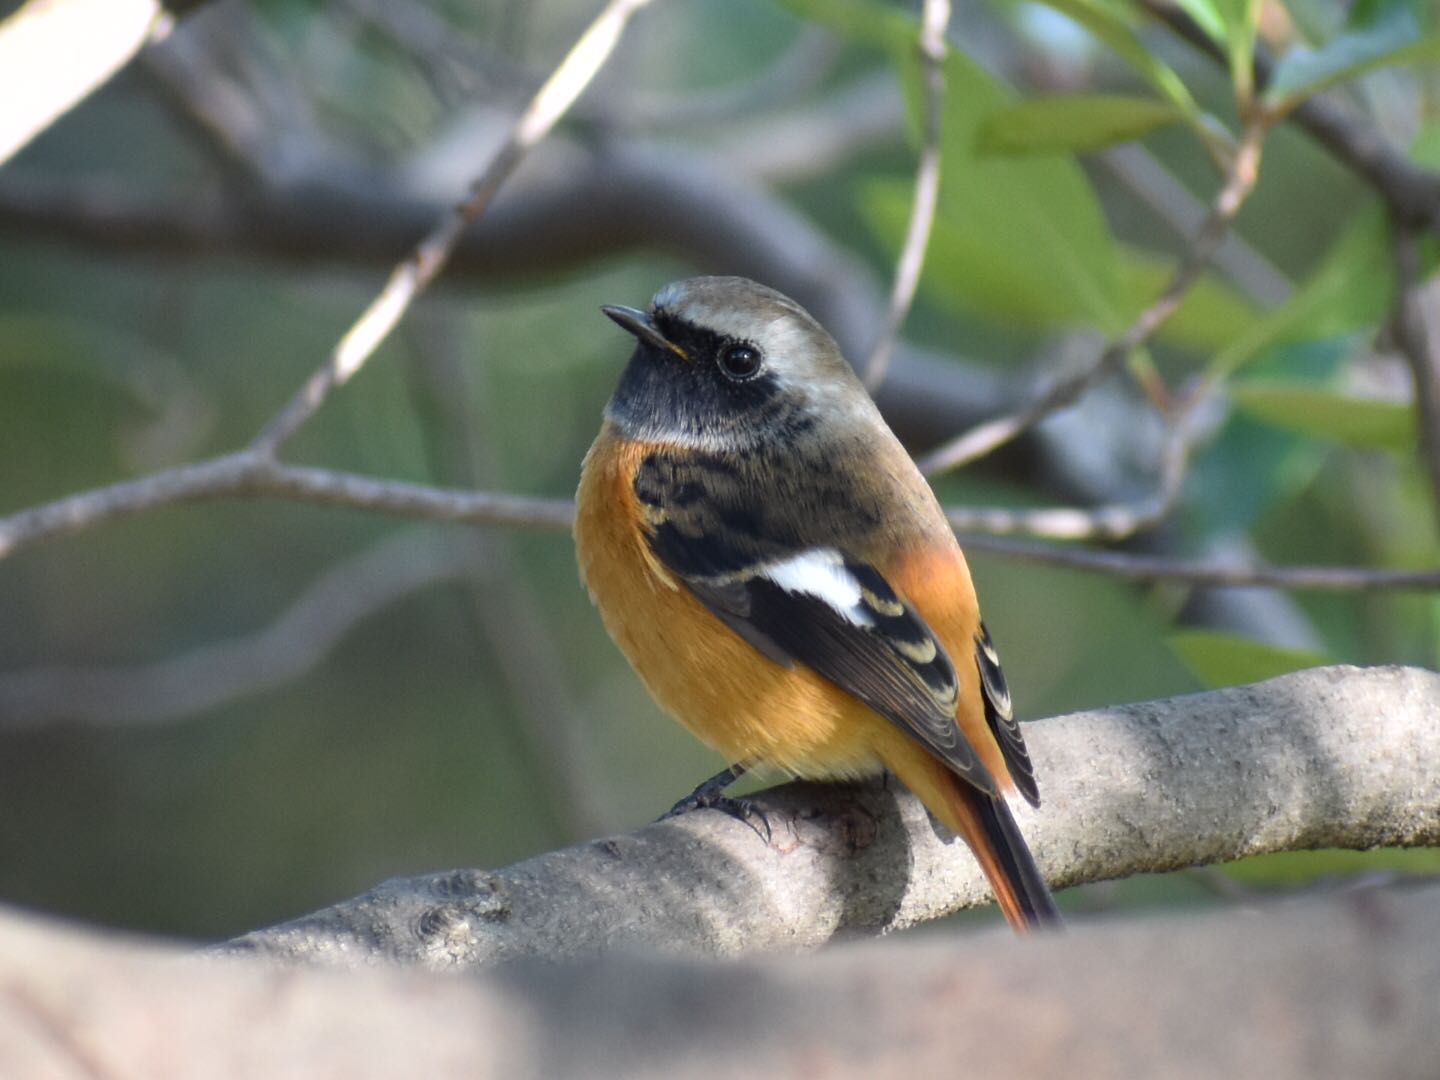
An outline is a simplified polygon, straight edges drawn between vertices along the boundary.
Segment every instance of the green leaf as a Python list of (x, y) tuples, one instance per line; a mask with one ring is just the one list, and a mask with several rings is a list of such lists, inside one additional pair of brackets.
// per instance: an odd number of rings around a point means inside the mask
[[(1205, 535), (1237, 534), (1252, 528), (1271, 511), (1287, 504), (1313, 485), (1330, 453), (1327, 445), (1259, 421), (1233, 408), (1217, 437), (1197, 454), (1186, 482), (1188, 510)], [(1338, 378), (1356, 349), (1354, 339), (1346, 337), (1280, 346), (1265, 355), (1262, 371), (1269, 378), (1323, 385)]]
[(1129, 141), (1185, 119), (1185, 114), (1172, 103), (1142, 97), (1101, 94), (1078, 94), (1035, 97), (1000, 108), (985, 118), (977, 136), (977, 149), (981, 154), (1009, 156), (1081, 152)]
[[(1162, 326), (1156, 336), (1160, 342), (1206, 354), (1214, 354), (1244, 334), (1251, 333), (1263, 317), (1250, 298), (1215, 275), (1207, 273), (1192, 287), (1175, 313)], [(1122, 246), (1119, 250), (1119, 273), (1125, 309), (1134, 317), (1158, 297), (1173, 276), (1175, 261), (1139, 249)]]
[(1416, 434), (1413, 407), (1403, 403), (1351, 396), (1337, 390), (1298, 383), (1253, 380), (1230, 385), (1229, 392), (1233, 403), (1251, 416), (1278, 427), (1299, 433), (1338, 441), (1354, 447), (1407, 451), (1413, 448)]
[(1433, 169), (1440, 168), (1440, 122), (1433, 121), (1420, 129), (1409, 149), (1409, 157), (1418, 163)]
[(1237, 100), (1247, 104), (1253, 96), (1254, 54), (1261, 0), (1218, 0), (1217, 4), (1224, 23), (1223, 40)]
[(1402, 4), (1392, 4), (1372, 22), (1344, 33), (1317, 49), (1294, 48), (1281, 59), (1265, 92), (1265, 101), (1274, 108), (1285, 109), (1316, 92), (1380, 66), (1440, 58), (1440, 34), (1424, 35), (1414, 12)]
[(1321, 666), (1333, 662), (1323, 654), (1307, 650), (1287, 648), (1219, 632), (1202, 630), (1184, 630), (1167, 635), (1167, 643), (1183, 663), (1205, 684), (1212, 687), (1239, 685), (1256, 682), (1310, 667)]
[(1039, 0), (1044, 4), (1077, 22), (1124, 60), (1159, 93), (1192, 119), (1198, 119), (1200, 111), (1188, 89), (1176, 73), (1145, 46), (1127, 21), (1122, 10), (1104, 0)]
[(1324, 878), (1370, 874), (1386, 871), (1432, 876), (1440, 872), (1440, 848), (1383, 848), (1364, 851), (1327, 848), (1308, 851), (1289, 851), (1249, 857), (1225, 864), (1220, 868), (1236, 880), (1260, 884), (1297, 886)]
[(7, 369), (34, 368), (57, 374), (101, 381), (124, 392), (135, 403), (155, 412), (163, 409), (167, 395), (190, 389), (182, 371), (171, 357), (145, 343), (142, 339), (111, 328), (72, 319), (63, 320), (51, 316), (0, 312), (0, 378)]
[[(1074, 160), (1061, 157), (1010, 159), (979, 156), (974, 145), (983, 118), (1014, 101), (1014, 92), (962, 53), (953, 50), (946, 59), (941, 148), (941, 192), (922, 286), (940, 301), (990, 315), (1048, 326), (1089, 322), (1110, 333), (1122, 329), (1114, 247), (1109, 230), (1089, 182)], [(900, 70), (912, 121), (917, 126), (923, 103), (916, 71), (915, 22), (900, 9), (863, 0), (781, 0), (791, 10), (888, 50)], [(909, 209), (910, 182), (882, 180), (866, 184), (859, 193), (860, 207), (872, 229), (897, 250)]]
[[(994, 219), (976, 228), (966, 228), (945, 215), (937, 215), (931, 234), (922, 286), (936, 303), (1008, 324), (1047, 329), (1094, 321), (1092, 310), (1097, 303), (1085, 287), (1068, 288), (1063, 281), (1056, 281), (1044, 256), (1013, 242), (1003, 234), (1012, 231)], [(909, 182), (896, 178), (870, 181), (860, 191), (859, 206), (868, 225), (897, 249), (908, 219), (912, 191)]]
[(901, 9), (871, 0), (777, 0), (780, 5), (807, 21), (828, 27), (846, 38), (888, 50), (906, 48), (913, 49), (917, 42), (918, 25), (912, 17)]
[(1224, 45), (1226, 41), (1226, 18), (1222, 13), (1220, 5), (1214, 0), (1176, 0), (1176, 5), (1187, 14), (1218, 44)]
[(1383, 209), (1374, 203), (1354, 216), (1304, 284), (1288, 299), (1214, 357), (1209, 367), (1210, 376), (1226, 377), (1278, 344), (1338, 336), (1375, 325), (1392, 308), (1394, 297), (1394, 271), (1390, 253), (1388, 227)]
[[(1113, 239), (1088, 179), (1072, 158), (1060, 156), (1009, 158), (981, 156), (975, 151), (977, 136), (984, 118), (1016, 100), (1012, 90), (960, 52), (951, 52), (945, 65), (946, 87), (941, 145), (941, 188), (923, 285), (937, 301), (988, 316), (1045, 328), (1086, 323), (1112, 333), (1123, 328)], [(862, 193), (862, 211), (885, 240), (897, 249), (909, 208), (909, 180), (868, 186)], [(912, 97), (911, 108), (918, 112), (920, 103)]]

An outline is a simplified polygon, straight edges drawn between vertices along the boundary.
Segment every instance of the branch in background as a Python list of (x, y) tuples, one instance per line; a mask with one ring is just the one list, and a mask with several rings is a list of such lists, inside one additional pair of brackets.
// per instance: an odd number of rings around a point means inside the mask
[[(246, 450), (74, 495), (0, 519), (0, 560), (45, 540), (84, 531), (163, 507), (233, 498), (276, 498), (433, 521), (526, 528), (569, 529), (575, 507), (570, 499), (453, 490), (326, 469), (288, 465)], [(1383, 570), (1337, 567), (1235, 567), (1114, 552), (1067, 548), (971, 535), (965, 542), (969, 548), (1141, 582), (1168, 580), (1215, 586), (1258, 586), (1325, 591), (1440, 588), (1440, 570)], [(946, 511), (956, 520), (975, 525), (973, 510)]]
[[(1137, 142), (1110, 147), (1092, 157), (1150, 209), (1160, 221), (1186, 241), (1203, 227), (1207, 209), (1158, 159)], [(1292, 283), (1269, 259), (1232, 230), (1226, 236), (1214, 255), (1214, 265), (1241, 289), (1267, 306), (1279, 305), (1293, 293)]]
[(486, 211), (497, 192), (531, 148), (542, 141), (609, 58), (632, 16), (651, 0), (611, 0), (530, 101), (479, 178), (474, 183), (468, 196), (424, 238), (409, 258), (394, 270), (384, 289), (339, 342), (328, 363), (321, 368), (252, 443), (251, 450), (271, 456), (325, 403), (329, 396), (359, 370), (446, 263), (464, 231)]
[(86, 530), (161, 507), (236, 497), (270, 497), (441, 521), (569, 529), (573, 516), (572, 500), (449, 490), (322, 469), (289, 465), (250, 451), (242, 451), (81, 493), (0, 519), (0, 560), (43, 540)]
[(1403, 224), (1394, 228), (1393, 246), (1397, 278), (1396, 310), (1392, 321), (1394, 342), (1410, 366), (1418, 415), (1420, 460), (1429, 478), (1433, 509), (1440, 516), (1440, 321), (1431, 318), (1440, 302), (1440, 289), (1433, 283), (1427, 286), (1422, 280), (1415, 232)]
[[(636, 249), (675, 255), (701, 267), (724, 267), (769, 283), (798, 299), (828, 327), (852, 357), (873, 337), (884, 311), (884, 298), (866, 269), (804, 216), (760, 186), (769, 176), (748, 177), (699, 151), (682, 153), (634, 143), (610, 142), (603, 151), (557, 165), (557, 175), (519, 191), (508, 190), (457, 245), (446, 278), (508, 282), (573, 270), (578, 266)], [(395, 183), (392, 178), (358, 174), (341, 164), (321, 161), (301, 181), (280, 191), (262, 187), (242, 199), (136, 198), (113, 188), (4, 177), (0, 185), (0, 223), (10, 232), (130, 255), (157, 254), (213, 257), (217, 250), (315, 263), (392, 264), (445, 207)], [(873, 139), (877, 130), (867, 127), (860, 136)], [(827, 150), (840, 139), (825, 138)]]
[(1161, 458), (1158, 488), (1152, 495), (1140, 502), (1115, 504), (1084, 509), (1068, 507), (1027, 509), (948, 507), (946, 513), (952, 527), (959, 532), (978, 532), (993, 535), (1025, 534), (1052, 540), (1122, 540), (1159, 525), (1174, 509), (1182, 490), (1194, 437), (1192, 418), (1195, 408), (1192, 403), (1172, 418)]
[(1139, 315), (1128, 329), (1084, 369), (1055, 381), (1049, 389), (1017, 412), (982, 424), (917, 460), (923, 472), (930, 476), (952, 470), (988, 454), (1017, 437), (1054, 412), (1071, 405), (1093, 385), (1122, 367), (1133, 351), (1149, 339), (1177, 309), (1192, 286), (1198, 282), (1226, 235), (1236, 215), (1258, 180), (1259, 163), (1267, 128), (1263, 116), (1248, 120), (1224, 182), (1201, 229), (1190, 244), (1177, 270), (1162, 294)]
[(796, 185), (820, 179), (869, 152), (904, 147), (904, 109), (902, 97), (891, 74), (863, 75), (802, 106), (718, 128), (706, 140), (717, 158), (734, 163), (754, 179), (770, 185)]
[(293, 70), (274, 55), (274, 42), (256, 24), (255, 13), (242, 5), (222, 4), (213, 7), (144, 56), (140, 68), (157, 92), (157, 97), (195, 147), (215, 165), (229, 195), (243, 201), (266, 189), (279, 190), (307, 182), (313, 165), (323, 161), (328, 174), (350, 174), (365, 166), (363, 154), (331, 137), (317, 119), (311, 97), (295, 79)]
[(1259, 566), (1159, 557), (1135, 553), (1060, 546), (1046, 543), (969, 534), (961, 538), (967, 551), (983, 551), (1016, 560), (1100, 574), (1133, 583), (1170, 581), (1212, 588), (1250, 588), (1255, 587), (1347, 593), (1386, 590), (1440, 590), (1440, 569), (1380, 569), (1334, 566)]
[(324, 661), (356, 625), (403, 598), (432, 585), (486, 572), (482, 552), (467, 534), (410, 529), (338, 563), (305, 589), (287, 610), (257, 634), (211, 644), (157, 663), (113, 668), (48, 667), (0, 673), (0, 731), (15, 732), (57, 720), (113, 726), (145, 726), (165, 723), (271, 690), (297, 678)]
[[(361, 966), (381, 961), (470, 971), (531, 956), (556, 961), (645, 947), (690, 954), (736, 956), (819, 946), (840, 936), (869, 935), (909, 926), (989, 900), (989, 891), (966, 846), (941, 833), (910, 794), (872, 783), (858, 786), (792, 784), (757, 796), (771, 823), (771, 841), (720, 811), (702, 811), (494, 871), (464, 870), (384, 883), (369, 894), (283, 925), (245, 935), (217, 951), (260, 954), (275, 959)], [(1233, 859), (1243, 855), (1326, 846), (1422, 845), (1440, 843), (1440, 724), (1440, 675), (1416, 669), (1318, 668), (1251, 686), (1062, 717), (1025, 725), (1044, 801), (1038, 813), (1022, 808), (1022, 828), (1041, 868), (1055, 887)]]
[(945, 83), (944, 62), (947, 50), (946, 38), (951, 12), (950, 0), (924, 0), (918, 43), (924, 87), (922, 142), (915, 180), (911, 211), (903, 243), (896, 264), (887, 312), (877, 340), (864, 364), (859, 366), (867, 388), (873, 392), (883, 383), (901, 330), (912, 305), (922, 271), (935, 215), (940, 185), (941, 150), (940, 144)]
[[(1440, 227), (1440, 174), (1417, 165), (1380, 136), (1372, 122), (1345, 109), (1334, 97), (1321, 93), (1312, 95), (1290, 113), (1289, 118), (1313, 137), (1335, 157), (1373, 187), (1399, 221), (1410, 227)], [(1193, 19), (1170, 0), (1141, 0), (1143, 8), (1182, 39), (1220, 65), (1228, 63), (1223, 51)], [(1256, 84), (1263, 87), (1275, 66), (1263, 48), (1257, 46), (1255, 57)]]
[[(845, 342), (869, 335), (879, 316), (880, 301), (866, 275), (806, 222), (757, 186), (730, 182), (705, 164), (635, 150), (601, 155), (562, 188), (527, 192), (504, 199), (460, 245), (455, 271), (508, 276), (567, 264), (628, 245), (675, 246), (702, 262), (739, 264), (740, 272), (770, 280), (805, 301)], [(313, 257), (385, 259), (436, 212), (430, 203), (391, 190), (355, 188), (332, 176), (333, 187), (312, 197), (259, 190), (255, 199), (193, 214), (171, 202), (149, 208), (111, 199), (81, 198), (10, 184), (0, 194), (0, 217), (23, 228), (128, 250), (256, 250)], [(1016, 545), (1016, 554), (1145, 581), (1160, 578), (1334, 588), (1429, 587), (1423, 574), (1305, 567), (1241, 571), (1211, 564)], [(946, 416), (994, 412), (1003, 385), (950, 359), (930, 361), (909, 347), (878, 396), (893, 424), (918, 442)], [(391, 485), (372, 497), (377, 480), (316, 471), (316, 488), (321, 498), (367, 509), (398, 512), (418, 497), (438, 519), (557, 524), (567, 511), (559, 504)], [(65, 499), (39, 511), (44, 531), (85, 527), (147, 506), (98, 508)], [(239, 494), (227, 476), (216, 489), (195, 495), (185, 493), (192, 474), (161, 474), (161, 486), (175, 479), (186, 481), (157, 504)], [(34, 512), (0, 522), (0, 558), (10, 549), (19, 525), (26, 535), (37, 522)], [(154, 493), (138, 480), (125, 496), (148, 500)], [(266, 494), (300, 498), (282, 485), (262, 484)], [(967, 510), (960, 522), (975, 522)], [(1102, 507), (1101, 520), (1115, 512)]]
[(0, 165), (7, 160), (122, 68), (147, 42), (161, 38), (170, 31), (174, 21), (158, 0), (31, 0), (0, 23)]
[(594, 108), (583, 111), (584, 118), (615, 131), (693, 131), (695, 127), (729, 123), (737, 116), (769, 111), (797, 99), (820, 86), (836, 68), (846, 42), (830, 30), (807, 23), (788, 46), (766, 68), (743, 81), (702, 90), (615, 94), (598, 97)]
[[(270, 118), (241, 81), (217, 63), (208, 46), (211, 37), (203, 19), (191, 23), (184, 33), (171, 35), (160, 48), (149, 50), (141, 64), (141, 70), (148, 75), (159, 99), (179, 125), (226, 179), (248, 188), (278, 181), (281, 174), (273, 153), (277, 138)], [(234, 9), (220, 8), (215, 14), (229, 16), (223, 29), (228, 40), (248, 29), (234, 17)]]
[[(555, 664), (565, 650), (552, 633), (536, 595), (534, 575), (525, 573), (518, 554), (522, 539), (493, 529), (467, 528), (467, 545), (478, 562), (459, 584), (465, 614), (499, 690), (512, 705), (520, 721), (506, 734), (514, 739), (546, 796), (544, 804), (556, 817), (558, 836), (566, 841), (616, 828), (615, 815), (608, 810), (597, 772), (590, 725), (570, 689), (574, 673)], [(501, 479), (495, 444), (475, 413), (476, 383), (482, 398), (490, 398), (489, 368), (472, 364), (466, 350), (463, 320), (449, 305), (418, 312), (411, 321), (405, 368), (410, 399), (418, 428), (424, 433), (429, 475), (447, 485), (470, 490), (495, 486)], [(506, 406), (495, 400), (496, 411)]]

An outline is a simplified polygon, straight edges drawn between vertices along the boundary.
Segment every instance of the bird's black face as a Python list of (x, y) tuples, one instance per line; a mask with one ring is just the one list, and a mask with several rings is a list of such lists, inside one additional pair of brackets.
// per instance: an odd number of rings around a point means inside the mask
[(628, 432), (659, 441), (675, 440), (691, 444), (741, 446), (764, 431), (800, 422), (795, 408), (786, 408), (777, 373), (767, 365), (763, 350), (753, 342), (732, 338), (658, 310), (649, 320), (665, 345), (641, 337), (607, 409), (607, 416)]
[(714, 450), (741, 450), (760, 444), (783, 448), (817, 425), (824, 410), (816, 408), (828, 382), (851, 376), (832, 340), (798, 305), (756, 283), (734, 278), (699, 278), (661, 289), (649, 312), (623, 307), (605, 307), (605, 314), (636, 337), (638, 345), (607, 408), (606, 417), (632, 439), (677, 443)]

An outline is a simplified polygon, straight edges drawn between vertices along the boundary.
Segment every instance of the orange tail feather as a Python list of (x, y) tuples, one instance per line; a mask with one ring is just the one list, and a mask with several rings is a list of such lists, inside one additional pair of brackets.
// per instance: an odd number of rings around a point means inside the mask
[(1010, 925), (1018, 932), (1063, 925), (1052, 895), (1031, 854), (1003, 796), (990, 797), (948, 771), (941, 763), (927, 756), (921, 775), (913, 775), (915, 763), (907, 762), (910, 768), (892, 769), (944, 825), (963, 839), (973, 852), (994, 893), (998, 905)]
[(957, 778), (951, 781), (951, 797), (946, 800), (960, 827), (955, 830), (968, 844), (980, 865), (1008, 922), (1018, 932), (1044, 928), (1058, 928), (1063, 922), (1047, 884), (1043, 878), (1004, 798), (987, 796)]

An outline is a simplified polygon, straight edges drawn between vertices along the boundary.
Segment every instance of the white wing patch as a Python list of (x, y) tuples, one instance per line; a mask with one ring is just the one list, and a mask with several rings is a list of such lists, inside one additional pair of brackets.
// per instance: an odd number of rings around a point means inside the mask
[(874, 619), (863, 601), (863, 591), (859, 582), (845, 566), (843, 556), (836, 549), (811, 549), (793, 557), (763, 567), (757, 575), (768, 579), (788, 593), (803, 593), (819, 599), (853, 625), (861, 627), (874, 627)]

